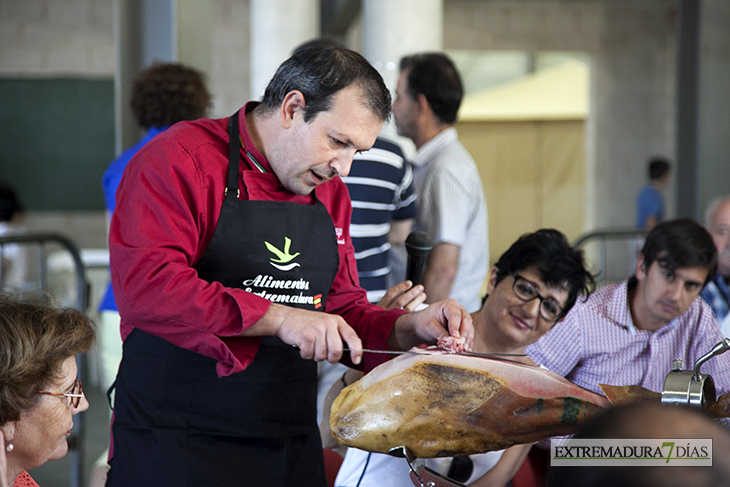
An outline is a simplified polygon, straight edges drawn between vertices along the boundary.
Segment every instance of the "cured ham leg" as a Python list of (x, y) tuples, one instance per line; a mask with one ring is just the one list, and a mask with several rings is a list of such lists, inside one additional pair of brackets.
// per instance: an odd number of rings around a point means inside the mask
[(645, 401), (661, 401), (661, 394), (636, 385), (630, 386), (616, 386), (601, 384), (598, 385), (602, 390), (611, 404), (615, 406), (628, 404)]
[(403, 355), (376, 368), (362, 379), (343, 390), (333, 403), (330, 422), (333, 437), (341, 444), (373, 452), (386, 453), (393, 447), (406, 446), (419, 458), (468, 455), (503, 449), (519, 443), (529, 443), (554, 436), (571, 434), (598, 410), (610, 405), (604, 397), (579, 387), (559, 376), (541, 368), (505, 360), (463, 356), (428, 350), (423, 352)]

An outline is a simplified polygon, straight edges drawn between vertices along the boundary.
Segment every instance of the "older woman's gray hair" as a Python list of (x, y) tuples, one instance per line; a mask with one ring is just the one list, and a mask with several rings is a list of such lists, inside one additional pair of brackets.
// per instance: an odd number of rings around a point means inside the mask
[(77, 354), (87, 352), (92, 345), (95, 333), (90, 321), (79, 311), (69, 308), (57, 308), (36, 298), (32, 302), (20, 301), (9, 295), (0, 295), (0, 425), (20, 420), (22, 411), (33, 406), (39, 400), (37, 392), (59, 378), (61, 366), (66, 359)]

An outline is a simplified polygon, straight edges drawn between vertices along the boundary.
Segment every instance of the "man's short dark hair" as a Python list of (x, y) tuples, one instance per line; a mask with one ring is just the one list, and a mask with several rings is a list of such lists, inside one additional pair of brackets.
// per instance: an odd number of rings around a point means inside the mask
[(205, 116), (210, 103), (211, 98), (206, 88), (203, 74), (193, 68), (177, 63), (158, 63), (152, 65), (140, 73), (135, 79), (132, 89), (130, 103), (137, 122), (142, 127), (146, 129), (153, 127), (165, 127), (184, 120), (194, 120)]
[(401, 58), (400, 66), (401, 73), (407, 72), (408, 90), (410, 97), (415, 100), (418, 94), (423, 94), (437, 118), (444, 124), (454, 124), (463, 96), (463, 87), (459, 73), (452, 61), (444, 53), (424, 53)]
[(501, 256), (495, 265), (498, 270), (495, 285), (507, 277), (532, 267), (536, 268), (542, 281), (548, 286), (568, 291), (568, 297), (561, 317), (565, 316), (575, 303), (579, 294), (590, 295), (595, 289), (595, 278), (586, 268), (583, 250), (571, 246), (564, 234), (554, 229), (541, 229), (535, 232), (523, 235)]
[(372, 113), (385, 122), (390, 118), (390, 93), (381, 76), (364, 57), (354, 51), (333, 45), (325, 45), (298, 48), (278, 69), (265, 91), (261, 104), (263, 110), (268, 111), (279, 107), (288, 93), (294, 90), (302, 92), (305, 100), (304, 117), (305, 123), (310, 121), (319, 113), (331, 109), (332, 97), (339, 91), (353, 84), (357, 85), (363, 90), (365, 103)]
[(648, 175), (651, 180), (659, 180), (663, 178), (670, 170), (670, 164), (666, 159), (659, 157), (651, 158), (648, 165)]
[(647, 273), (651, 265), (656, 261), (665, 269), (672, 271), (682, 267), (699, 267), (707, 269), (708, 273), (705, 284), (715, 275), (717, 267), (717, 251), (711, 236), (703, 226), (690, 219), (676, 219), (660, 223), (648, 234), (641, 252)]

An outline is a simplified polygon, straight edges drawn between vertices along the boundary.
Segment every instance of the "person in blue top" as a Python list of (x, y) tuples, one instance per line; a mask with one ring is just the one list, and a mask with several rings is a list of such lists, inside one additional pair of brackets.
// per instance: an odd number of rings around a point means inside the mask
[[(102, 178), (102, 185), (109, 222), (116, 205), (115, 195), (125, 168), (134, 155), (157, 135), (179, 121), (193, 120), (206, 116), (211, 97), (206, 87), (203, 74), (187, 66), (177, 63), (164, 63), (156, 62), (139, 74), (133, 83), (130, 104), (137, 123), (146, 131), (143, 137), (135, 144), (124, 151), (107, 168)], [(101, 322), (99, 337), (102, 388), (108, 389), (116, 377), (118, 365), (121, 359), (122, 343), (120, 332), (120, 319), (112, 287), (110, 283), (100, 304)]]
[(649, 160), (648, 171), (649, 181), (638, 194), (636, 202), (636, 228), (650, 230), (659, 223), (663, 221), (664, 215), (664, 201), (661, 192), (666, 186), (669, 180), (670, 172), (670, 163), (664, 158), (656, 157)]

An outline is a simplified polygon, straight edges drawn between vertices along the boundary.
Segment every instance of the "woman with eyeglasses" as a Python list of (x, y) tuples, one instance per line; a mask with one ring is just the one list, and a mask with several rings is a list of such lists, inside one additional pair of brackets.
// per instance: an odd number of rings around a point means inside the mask
[(0, 487), (21, 487), (37, 485), (26, 472), (48, 461), (62, 458), (68, 451), (67, 437), (71, 434), (74, 415), (87, 409), (89, 405), (83, 393), (82, 385), (77, 376), (76, 354), (88, 352), (94, 340), (94, 331), (89, 320), (77, 310), (56, 308), (50, 305), (40, 303), (22, 302), (6, 295), (0, 295)]
[[(586, 268), (582, 251), (573, 247), (562, 233), (553, 229), (542, 229), (522, 236), (502, 255), (491, 270), (487, 284), (487, 294), (480, 309), (472, 314), (475, 331), (473, 351), (483, 353), (524, 354), (527, 346), (535, 342), (566, 316), (580, 295), (589, 295), (595, 288), (594, 278)], [(427, 459), (426, 465), (453, 479), (473, 487), (504, 486), (512, 479), (532, 448), (530, 444), (514, 446), (505, 450), (467, 457)], [(335, 487), (390, 487), (410, 485), (408, 464), (400, 458), (349, 448), (335, 483)], [(348, 370), (340, 385), (349, 385), (357, 376), (357, 371)], [(332, 399), (341, 388), (336, 384), (328, 397)], [(513, 358), (532, 364), (528, 357)], [(325, 441), (325, 446), (335, 447)]]

